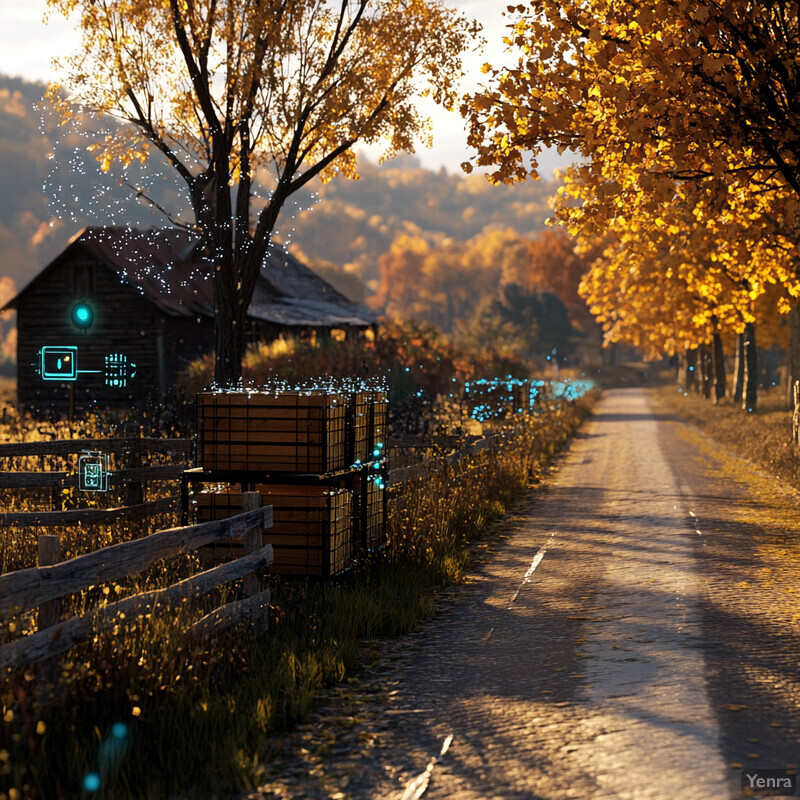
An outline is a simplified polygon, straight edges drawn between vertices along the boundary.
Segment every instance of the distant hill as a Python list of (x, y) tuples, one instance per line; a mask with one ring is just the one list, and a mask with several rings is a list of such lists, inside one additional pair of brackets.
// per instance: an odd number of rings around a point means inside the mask
[[(378, 261), (399, 232), (464, 241), (491, 227), (513, 228), (522, 235), (542, 230), (548, 211), (547, 200), (554, 186), (534, 181), (515, 186), (491, 187), (484, 178), (423, 169), (414, 157), (403, 157), (381, 166), (363, 162), (360, 181), (337, 180), (312, 190), (319, 193), (320, 202), (309, 192), (292, 199), (279, 223), (279, 237), (337, 287), (357, 300), (374, 291), (379, 276)], [(51, 124), (43, 125), (40, 104), (45, 85), (0, 75), (0, 279), (0, 300), (22, 287), (86, 224), (127, 224), (135, 226), (161, 226), (166, 220), (135, 203), (131, 191), (108, 176), (98, 176), (92, 156), (86, 155), (79, 130), (70, 132)], [(180, 203), (170, 172), (158, 197)], [(76, 153), (83, 162), (76, 167)], [(296, 209), (306, 209), (292, 218)]]
[(364, 282), (368, 294), (375, 290), (375, 281), (379, 278), (378, 257), (387, 251), (397, 234), (406, 233), (465, 241), (490, 228), (512, 228), (521, 235), (530, 235), (544, 229), (545, 220), (550, 214), (548, 199), (556, 191), (553, 183), (531, 181), (511, 186), (493, 186), (481, 175), (466, 175), (423, 169), (414, 156), (404, 156), (380, 166), (368, 162), (361, 165), (361, 177), (358, 181), (335, 180), (319, 189), (320, 202), (299, 214), (293, 224), (291, 246), (306, 256), (310, 264), (322, 272), (344, 270), (346, 275)]

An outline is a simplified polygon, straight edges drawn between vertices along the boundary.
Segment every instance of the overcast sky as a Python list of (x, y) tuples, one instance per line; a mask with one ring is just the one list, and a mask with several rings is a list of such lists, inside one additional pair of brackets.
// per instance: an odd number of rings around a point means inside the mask
[[(46, 7), (46, 0), (0, 0), (0, 72), (33, 80), (47, 81), (51, 76), (50, 59), (53, 55), (69, 52), (77, 46), (79, 38), (72, 27), (58, 15), (53, 15), (47, 26), (42, 22)], [(464, 82), (464, 89), (470, 89), (483, 77), (480, 72), (481, 65), (487, 61), (496, 65), (509, 61), (502, 44), (505, 22), (502, 13), (507, 4), (498, 0), (448, 0), (448, 5), (457, 7), (483, 25), (487, 44), (484, 52), (468, 55), (467, 60), (468, 74)], [(431, 102), (421, 107), (433, 122), (434, 144), (431, 150), (419, 148), (417, 153), (424, 166), (435, 170), (444, 165), (451, 172), (459, 170), (459, 165), (468, 155), (463, 122), (457, 112), (448, 113)], [(555, 157), (551, 159), (541, 159), (543, 177), (550, 177), (550, 171), (557, 161)], [(377, 152), (369, 152), (369, 156), (376, 156)]]

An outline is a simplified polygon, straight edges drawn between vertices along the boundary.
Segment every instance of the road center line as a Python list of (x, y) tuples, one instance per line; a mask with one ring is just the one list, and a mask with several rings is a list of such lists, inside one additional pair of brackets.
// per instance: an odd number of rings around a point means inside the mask
[(552, 532), (546, 542), (539, 550), (534, 557), (521, 583), (509, 601), (509, 606), (515, 602), (519, 595), (521, 588), (530, 582), (532, 576), (536, 569), (543, 559), (546, 552), (551, 545), (556, 533)]
[(449, 734), (443, 742), (440, 752), (438, 756), (434, 756), (429, 762), (424, 772), (408, 782), (402, 794), (398, 795), (398, 800), (417, 800), (424, 794), (428, 787), (431, 775), (436, 764), (440, 762), (449, 749), (450, 745), (453, 740), (453, 735)]

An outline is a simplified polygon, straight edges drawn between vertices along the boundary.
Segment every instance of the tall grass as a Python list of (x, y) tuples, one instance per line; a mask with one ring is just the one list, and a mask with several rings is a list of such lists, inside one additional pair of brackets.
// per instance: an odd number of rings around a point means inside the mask
[[(342, 680), (356, 666), (362, 639), (406, 633), (434, 612), (433, 589), (459, 581), (470, 566), (470, 543), (528, 484), (586, 416), (594, 398), (592, 394), (574, 403), (554, 403), (543, 415), (528, 418), (524, 430), (500, 445), (407, 486), (389, 517), (391, 547), (337, 582), (274, 581), (270, 632), (258, 637), (243, 627), (205, 642), (188, 642), (180, 633), (201, 611), (189, 603), (159, 610), (127, 627), (99, 636), (68, 653), (55, 684), (49, 687), (33, 669), (8, 675), (0, 690), (0, 800), (94, 797), (121, 800), (128, 798), (229, 797), (232, 791), (258, 785), (265, 735), (294, 724), (308, 713), (320, 688)], [(138, 589), (148, 588), (166, 577), (153, 574), (142, 579)]]
[(665, 408), (698, 427), (712, 438), (758, 466), (796, 488), (800, 488), (800, 452), (791, 440), (791, 413), (788, 409), (783, 389), (777, 387), (760, 395), (758, 409), (752, 413), (746, 413), (728, 397), (715, 407), (712, 402), (695, 393), (685, 395), (676, 391), (674, 386), (654, 390), (654, 398)]

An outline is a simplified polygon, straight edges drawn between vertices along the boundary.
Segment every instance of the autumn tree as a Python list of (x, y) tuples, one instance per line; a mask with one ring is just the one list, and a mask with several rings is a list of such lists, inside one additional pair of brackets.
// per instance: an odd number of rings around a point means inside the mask
[[(742, 208), (739, 194), (726, 192), (723, 178), (709, 208), (705, 204), (707, 187), (700, 189), (693, 183), (678, 184), (671, 202), (662, 202), (654, 215), (644, 194), (631, 202), (626, 211), (605, 224), (603, 237), (610, 243), (593, 263), (580, 288), (604, 329), (607, 341), (628, 341), (652, 355), (662, 352), (681, 355), (711, 346), (716, 400), (724, 394), (725, 381), (722, 338), (735, 333), (751, 343), (746, 352), (748, 367), (744, 383), (747, 409), (755, 408), (757, 373), (754, 324), (782, 309), (786, 308), (800, 293), (789, 258), (794, 244), (785, 237), (764, 235), (762, 220), (769, 218), (769, 207), (756, 209), (752, 201)], [(592, 241), (591, 225), (586, 221), (597, 198), (581, 183), (578, 170), (571, 170), (556, 206), (556, 214), (578, 233), (579, 241)], [(565, 197), (584, 197), (580, 208)], [(773, 198), (766, 195), (759, 202), (769, 204)]]
[(596, 327), (584, 300), (579, 293), (579, 287), (592, 263), (602, 250), (602, 242), (598, 242), (586, 248), (580, 253), (576, 251), (577, 240), (561, 228), (553, 227), (541, 232), (531, 239), (528, 250), (528, 262), (526, 272), (520, 284), (531, 290), (546, 291), (554, 294), (566, 305), (573, 327), (586, 334)]
[(455, 322), (471, 315), (482, 300), (497, 295), (504, 273), (520, 271), (527, 262), (528, 240), (510, 229), (491, 229), (463, 243), (441, 234), (424, 236), (417, 227), (414, 232), (397, 234), (388, 251), (379, 257), (380, 277), (375, 293), (369, 300), (372, 307), (391, 317), (404, 317), (430, 321), (449, 333)]
[[(509, 69), (486, 68), (491, 84), (466, 100), (462, 109), (470, 124), (469, 141), (478, 150), (474, 162), (491, 168), (494, 181), (519, 180), (538, 173), (536, 158), (545, 145), (573, 151), (584, 160), (574, 171), (583, 187), (574, 197), (582, 199), (572, 224), (602, 236), (614, 219), (627, 219), (631, 203), (643, 208), (652, 229), (686, 183), (697, 190), (690, 212), (701, 217), (716, 213), (721, 181), (741, 216), (728, 219), (725, 224), (762, 227), (768, 236), (782, 236), (797, 243), (797, 215), (800, 202), (800, 109), (794, 101), (800, 87), (800, 22), (795, 1), (664, 0), (651, 4), (597, 0), (535, 0), (515, 6), (508, 43), (518, 48), (519, 57)], [(767, 271), (759, 275), (761, 283), (779, 279)], [(797, 284), (796, 263), (788, 265)]]
[[(357, 176), (354, 143), (386, 141), (388, 154), (413, 149), (414, 137), (427, 135), (427, 124), (413, 105), (420, 88), (448, 108), (455, 102), (455, 82), (461, 73), (461, 54), (476, 31), (475, 25), (433, 0), (47, 0), (51, 10), (79, 14), (83, 38), (79, 51), (59, 63), (65, 93), (54, 87), (49, 94), (67, 117), (78, 102), (84, 109), (122, 122), (91, 147), (105, 170), (117, 161), (123, 166), (158, 155), (179, 175), (188, 193), (192, 216), (186, 220), (164, 209), (172, 222), (194, 232), (214, 277), (216, 380), (225, 384), (240, 377), (246, 313), (278, 218), (288, 198), (316, 177)], [(258, 172), (268, 170), (274, 180), (263, 199), (256, 184)]]

